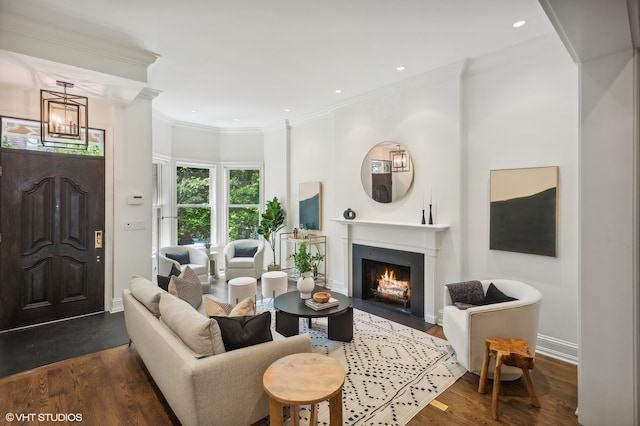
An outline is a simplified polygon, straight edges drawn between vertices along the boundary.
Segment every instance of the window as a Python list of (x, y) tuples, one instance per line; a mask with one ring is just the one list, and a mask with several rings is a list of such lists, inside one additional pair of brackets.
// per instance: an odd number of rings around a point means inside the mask
[(214, 217), (213, 188), (215, 188), (215, 168), (207, 168), (184, 165), (178, 165), (176, 172), (177, 235), (179, 245), (198, 243), (210, 244), (212, 240)]
[(241, 168), (227, 168), (227, 203), (228, 207), (227, 216), (228, 241), (232, 241), (240, 239), (258, 239), (257, 227), (259, 222), (260, 211), (261, 177), (261, 169), (253, 167), (249, 168)]

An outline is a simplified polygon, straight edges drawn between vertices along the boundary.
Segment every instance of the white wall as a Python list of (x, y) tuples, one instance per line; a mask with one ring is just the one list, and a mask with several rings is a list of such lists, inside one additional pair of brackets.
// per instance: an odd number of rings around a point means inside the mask
[[(503, 51), (470, 62), (464, 80), (463, 93), (465, 154), (463, 171), (465, 175), (465, 224), (464, 267), (461, 273), (461, 278), (507, 278), (518, 279), (532, 284), (543, 293), (538, 345), (546, 348), (545, 352), (555, 356), (557, 351), (569, 355), (572, 361), (577, 362), (578, 221), (578, 70), (556, 36), (552, 35)], [(558, 219), (558, 236), (557, 257), (540, 256), (489, 249), (489, 172), (493, 169), (532, 167), (559, 166)]]
[[(287, 122), (283, 122), (282, 124), (263, 130), (264, 150), (264, 177), (263, 182), (265, 203), (276, 197), (285, 210), (290, 212), (289, 205), (289, 170), (288, 166), (289, 150), (288, 146), (289, 138), (289, 127)], [(283, 261), (282, 257), (287, 255), (281, 252), (278, 244), (274, 248), (275, 254), (270, 250), (265, 250), (264, 262), (266, 266), (273, 262), (273, 257), (275, 257), (275, 263), (282, 265)], [(286, 226), (280, 233), (288, 232)], [(280, 241), (278, 236), (275, 241)]]
[(171, 121), (165, 117), (155, 112), (152, 115), (152, 149), (155, 156), (166, 158), (170, 158), (172, 154), (172, 134), (173, 130)]
[[(195, 127), (181, 124), (177, 125), (171, 125), (171, 155), (174, 160), (183, 160), (192, 161), (198, 163), (213, 163), (218, 161), (220, 157), (220, 149), (219, 132), (214, 128)], [(155, 152), (155, 139), (154, 141), (154, 154)]]
[(580, 126), (581, 132), (580, 155), (580, 235), (581, 241), (580, 264), (580, 364), (578, 380), (578, 411), (580, 424), (589, 425), (615, 424), (626, 425), (638, 424), (637, 404), (638, 400), (637, 385), (638, 366), (634, 363), (638, 358), (638, 310), (640, 293), (636, 266), (638, 259), (637, 235), (638, 205), (638, 136), (634, 127), (637, 122), (636, 87), (637, 74), (631, 52), (625, 52), (583, 63), (580, 70)]
[[(358, 219), (419, 223), (424, 200), (433, 197), (435, 223), (450, 225), (444, 236), (438, 259), (436, 313), (442, 309), (442, 285), (462, 279), (506, 277), (528, 281), (543, 293), (539, 346), (547, 353), (573, 361), (577, 360), (578, 212), (578, 86), (577, 69), (555, 36), (550, 36), (466, 63), (459, 63), (386, 87), (332, 108), (330, 113), (291, 125), (290, 187), (292, 202), (291, 216), (297, 217), (297, 189), (300, 182), (319, 181), (323, 183), (323, 233), (328, 236), (328, 278), (335, 288), (345, 288), (340, 226), (327, 219), (339, 217), (348, 206), (356, 211)], [(489, 170), (499, 168), (510, 168), (555, 165), (560, 167), (558, 258), (488, 250)], [(414, 185), (406, 197), (392, 204), (380, 204), (369, 199), (362, 188), (360, 174), (361, 161), (376, 143), (389, 140), (401, 142), (411, 153), (415, 167)]]

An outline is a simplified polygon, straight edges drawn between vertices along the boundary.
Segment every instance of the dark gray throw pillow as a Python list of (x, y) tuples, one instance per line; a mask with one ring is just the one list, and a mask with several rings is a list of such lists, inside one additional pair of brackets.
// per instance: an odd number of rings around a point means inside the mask
[(484, 300), (485, 296), (481, 282), (477, 280), (448, 284), (445, 286), (448, 288), (451, 299), (454, 304), (457, 302), (468, 305), (482, 305)]
[(189, 251), (184, 251), (186, 252), (176, 253), (165, 253), (165, 256), (170, 259), (177, 261), (178, 263), (182, 265), (189, 264), (190, 262)]
[(492, 283), (488, 287), (486, 295), (482, 304), (487, 305), (491, 304), (512, 301), (519, 299), (512, 297), (508, 296), (501, 291)]
[(267, 311), (258, 315), (250, 316), (227, 317), (223, 316), (214, 316), (210, 317), (217, 321), (221, 331), (222, 337), (226, 351), (229, 351), (273, 340), (271, 329), (271, 313)]
[(246, 247), (236, 246), (235, 249), (235, 257), (252, 257), (256, 254), (257, 250), (257, 247)]
[(158, 285), (161, 288), (166, 291), (168, 291), (168, 287), (170, 280), (171, 276), (179, 276), (181, 272), (181, 270), (176, 267), (174, 263), (170, 272), (168, 276), (157, 275), (157, 279)]

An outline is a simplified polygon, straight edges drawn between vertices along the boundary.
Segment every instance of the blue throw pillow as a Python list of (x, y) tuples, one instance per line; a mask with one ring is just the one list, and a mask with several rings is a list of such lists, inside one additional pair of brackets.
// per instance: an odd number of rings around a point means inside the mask
[(170, 259), (177, 261), (178, 263), (182, 265), (189, 264), (190, 262), (189, 251), (184, 251), (186, 252), (176, 253), (166, 253), (165, 256)]
[(257, 250), (257, 247), (249, 247), (235, 246), (235, 257), (252, 257), (256, 254)]

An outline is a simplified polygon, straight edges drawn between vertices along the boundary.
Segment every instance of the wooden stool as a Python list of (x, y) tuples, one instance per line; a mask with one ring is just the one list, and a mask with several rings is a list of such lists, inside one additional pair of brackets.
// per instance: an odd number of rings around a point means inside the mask
[(263, 375), (263, 386), (270, 399), (270, 425), (283, 425), (283, 405), (291, 405), (291, 424), (295, 426), (299, 424), (298, 405), (311, 405), (311, 412), (310, 425), (317, 423), (317, 403), (322, 401), (329, 400), (330, 412), (330, 426), (342, 426), (342, 389), (345, 379), (345, 371), (337, 361), (325, 355), (310, 353), (298, 353), (283, 357), (270, 365)]
[(485, 351), (478, 390), (479, 394), (485, 392), (488, 369), (491, 356), (495, 356), (496, 360), (493, 382), (492, 405), (492, 414), (494, 419), (498, 421), (498, 408), (501, 370), (502, 364), (515, 367), (522, 369), (528, 392), (531, 397), (532, 405), (536, 407), (540, 407), (540, 403), (535, 391), (529, 370), (534, 369), (534, 359), (530, 352), (526, 340), (514, 339), (487, 338), (485, 341)]

